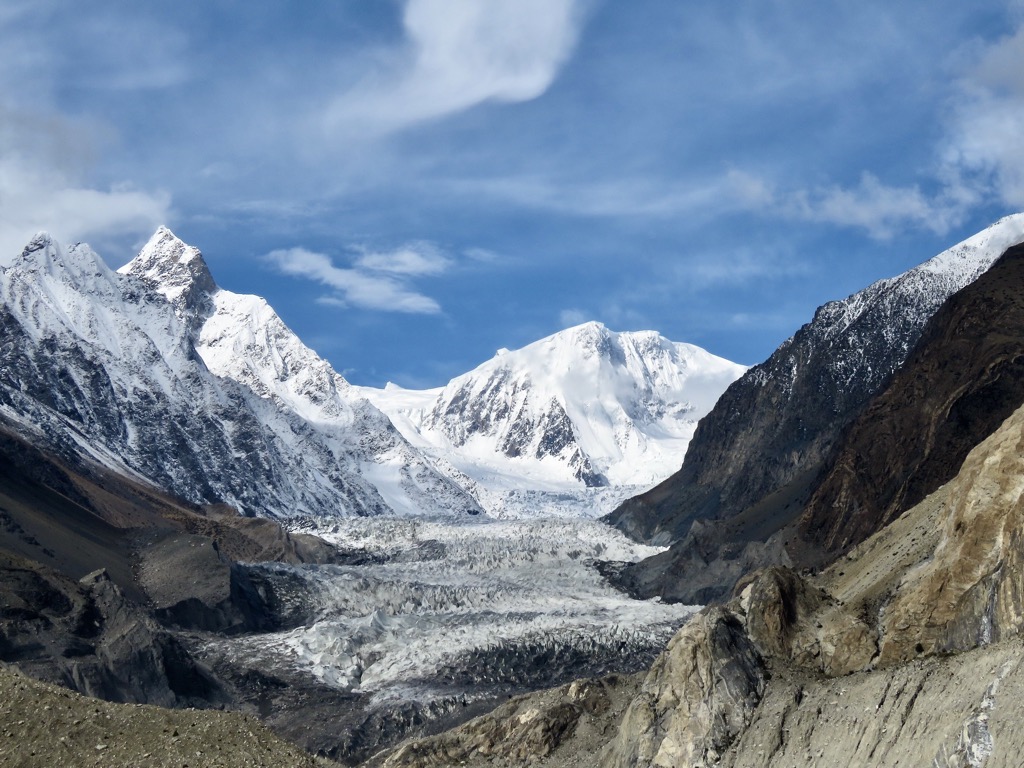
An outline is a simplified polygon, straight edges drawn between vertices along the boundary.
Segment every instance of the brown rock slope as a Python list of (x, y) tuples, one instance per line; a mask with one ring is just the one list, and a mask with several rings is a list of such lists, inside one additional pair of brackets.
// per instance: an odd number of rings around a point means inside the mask
[(110, 768), (153, 768), (193, 766), (228, 768), (311, 768), (333, 764), (313, 757), (275, 737), (252, 717), (233, 713), (188, 710), (176, 711), (141, 705), (112, 704), (84, 697), (67, 690), (30, 679), (0, 664), (0, 765), (28, 768), (103, 766)]
[[(801, 433), (828, 435), (828, 448), (800, 455), (804, 470), (769, 492), (747, 499), (745, 508), (732, 506), (729, 513), (709, 521), (698, 516), (667, 552), (623, 569), (620, 584), (641, 598), (658, 594), (669, 600), (701, 603), (723, 598), (747, 570), (770, 565), (818, 566), (867, 537), (955, 475), (968, 451), (997, 427), (1024, 399), (1024, 245), (1009, 248), (987, 272), (952, 296), (929, 319), (907, 360), (854, 414), (842, 382), (815, 379), (814, 395), (787, 401), (789, 410), (797, 403), (816, 419), (831, 411), (823, 402), (835, 399), (836, 419), (826, 427), (814, 420), (801, 421)], [(792, 415), (769, 404), (756, 429), (771, 433), (790, 431)], [(709, 481), (688, 475), (689, 453), (683, 471), (671, 482), (705, 490)], [(728, 392), (719, 405), (729, 406)], [(819, 361), (820, 370), (833, 370)]]
[[(1024, 640), (1024, 561), (1024, 411), (1021, 407), (969, 454), (955, 478), (816, 577), (803, 577), (783, 567), (753, 573), (738, 586), (738, 595), (725, 606), (706, 609), (681, 631), (651, 669), (621, 716), (610, 710), (599, 728), (590, 723), (585, 736), (569, 728), (534, 755), (522, 755), (523, 740), (517, 742), (519, 762), (543, 766), (598, 765), (608, 768), (643, 766), (939, 765), (1017, 766), (1024, 751)], [(479, 719), (434, 740), (408, 745), (388, 757), (387, 766), (437, 766), (438, 747), (467, 765), (486, 765), (504, 746), (489, 742), (486, 754), (477, 748), (482, 726)], [(571, 701), (569, 689), (545, 693), (544, 707), (531, 707), (529, 698), (516, 702), (518, 712), (536, 710), (534, 729), (546, 727), (536, 719)], [(608, 738), (597, 744), (591, 734), (603, 729)]]
[(1024, 245), (1009, 249), (992, 268), (967, 288), (950, 298), (933, 318), (909, 360), (845, 435), (837, 456), (804, 511), (800, 523), (801, 534), (828, 553), (842, 551), (867, 537), (956, 475), (968, 451), (990, 434), (1024, 401), (1024, 253)]

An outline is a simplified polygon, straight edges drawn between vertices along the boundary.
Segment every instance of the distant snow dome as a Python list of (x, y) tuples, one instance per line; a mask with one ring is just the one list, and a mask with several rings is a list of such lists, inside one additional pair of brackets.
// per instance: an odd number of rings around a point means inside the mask
[(493, 358), (437, 390), (420, 392), (362, 388), (362, 392), (388, 415), (402, 434), (472, 492), (485, 510), (496, 516), (545, 515), (595, 516), (608, 511), (626, 497), (664, 480), (679, 468), (699, 419), (708, 413), (724, 390), (747, 369), (690, 344), (670, 341), (654, 331), (616, 332), (593, 320), (561, 331), (516, 350), (499, 349)]

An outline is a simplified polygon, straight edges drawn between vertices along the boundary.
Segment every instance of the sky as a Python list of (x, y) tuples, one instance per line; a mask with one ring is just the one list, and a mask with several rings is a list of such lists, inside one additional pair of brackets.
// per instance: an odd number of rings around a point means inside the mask
[(652, 329), (744, 364), (760, 362), (813, 315), (815, 307), (907, 269), (1024, 205), (1024, 1), (823, 2), (808, 0), (307, 0), (301, 3), (228, 0), (125, 1), (5, 0), (0, 7), (0, 263), (11, 263), (34, 232), (46, 229), (64, 243), (89, 242), (114, 268), (128, 261), (160, 223), (202, 250), (221, 288), (265, 296), (291, 328), (355, 384), (437, 387), (506, 348), (517, 348), (579, 322), (597, 320), (618, 331)]

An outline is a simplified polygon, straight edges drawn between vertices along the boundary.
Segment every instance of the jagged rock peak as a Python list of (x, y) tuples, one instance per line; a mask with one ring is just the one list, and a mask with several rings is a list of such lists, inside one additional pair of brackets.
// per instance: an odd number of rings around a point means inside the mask
[(25, 246), (19, 259), (15, 262), (15, 266), (28, 271), (40, 271), (51, 273), (65, 265), (65, 253), (63, 247), (48, 233), (44, 231), (37, 233)]
[(60, 246), (56, 241), (48, 232), (40, 231), (34, 235), (32, 239), (27, 243), (22, 252), (21, 258), (26, 260), (35, 258), (38, 253), (52, 253), (60, 251)]
[(81, 243), (65, 248), (48, 232), (38, 232), (28, 243), (23, 250), (20, 257), (12, 266), (25, 273), (47, 275), (51, 279), (81, 287), (87, 284), (94, 284), (96, 278), (112, 280), (112, 273), (100, 256), (87, 245)]
[(118, 271), (141, 279), (148, 283), (180, 310), (184, 308), (194, 308), (218, 289), (200, 250), (185, 243), (165, 226), (160, 226), (136, 257)]

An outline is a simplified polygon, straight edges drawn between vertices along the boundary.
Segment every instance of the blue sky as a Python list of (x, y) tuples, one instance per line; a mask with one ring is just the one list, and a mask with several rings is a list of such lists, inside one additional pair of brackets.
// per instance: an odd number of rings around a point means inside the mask
[(330, 2), (62, 2), (6, 0), (0, 9), (0, 254), (9, 261), (33, 232), (44, 228), (66, 242), (87, 241), (117, 267), (163, 222), (204, 252), (221, 287), (264, 295), (294, 330), (356, 384), (435, 386), (489, 358), (498, 347), (514, 348), (583, 320), (600, 320), (616, 330), (652, 329), (746, 364), (760, 362), (824, 302), (906, 269), (1024, 205), (1024, 8), (1020, 0), (972, 3), (931, 1), (838, 3), (692, 0), (350, 0)]

